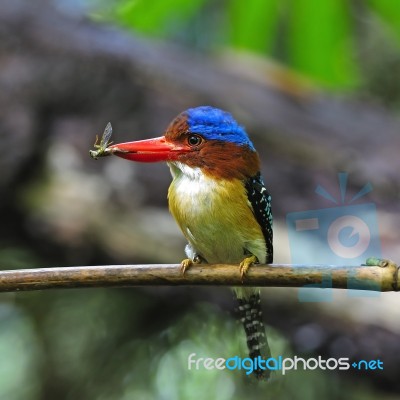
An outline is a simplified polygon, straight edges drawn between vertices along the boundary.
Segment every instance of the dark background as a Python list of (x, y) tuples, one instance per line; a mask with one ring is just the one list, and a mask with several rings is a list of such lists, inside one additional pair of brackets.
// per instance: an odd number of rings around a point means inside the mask
[[(186, 108), (206, 104), (229, 110), (246, 128), (260, 154), (265, 181), (274, 201), (276, 262), (291, 262), (285, 220), (287, 213), (329, 207), (327, 202), (313, 193), (318, 184), (337, 195), (337, 172), (349, 172), (348, 196), (354, 195), (369, 181), (374, 189), (365, 200), (376, 203), (383, 256), (399, 261), (399, 132), (400, 4), (388, 1), (220, 1), (61, 1), (0, 1), (0, 268), (7, 269), (56, 266), (137, 263), (178, 263), (183, 257), (184, 240), (168, 212), (166, 194), (171, 177), (165, 165), (134, 164), (115, 158), (94, 161), (87, 156), (97, 134), (101, 134), (108, 120), (114, 125), (114, 140), (120, 142), (160, 135), (173, 117)], [(378, 358), (384, 362), (384, 371), (296, 371), (284, 376), (277, 374), (270, 384), (254, 384), (239, 371), (187, 371), (188, 354), (215, 358), (246, 354), (243, 332), (233, 317), (233, 302), (230, 290), (222, 288), (146, 288), (71, 290), (1, 294), (0, 299), (0, 399), (236, 399), (247, 398), (318, 399), (393, 399), (400, 392), (399, 321), (398, 295), (393, 293), (351, 298), (345, 291), (335, 291), (331, 302), (299, 303), (297, 289), (263, 289), (263, 307), (274, 356)]]

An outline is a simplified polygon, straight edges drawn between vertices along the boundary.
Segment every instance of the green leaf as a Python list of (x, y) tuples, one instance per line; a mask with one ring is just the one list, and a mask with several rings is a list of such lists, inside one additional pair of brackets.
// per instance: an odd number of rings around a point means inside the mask
[(389, 26), (392, 31), (396, 36), (399, 41), (400, 39), (400, 2), (397, 0), (368, 0), (368, 3), (372, 10), (374, 10), (379, 17)]
[(195, 14), (206, 0), (153, 0), (149, 1), (143, 0), (119, 0), (116, 11), (116, 19), (126, 26), (143, 33), (158, 36), (169, 32), (176, 29), (176, 25), (180, 23), (186, 19), (190, 18)]
[(325, 86), (333, 88), (354, 87), (358, 80), (358, 74), (351, 36), (349, 4), (342, 0), (290, 0), (290, 14), (288, 44), (289, 58), (293, 67)]
[(280, 0), (253, 0), (249, 1), (237, 0), (231, 0), (228, 5), (229, 9), (230, 25), (230, 42), (233, 47), (246, 49), (261, 53), (270, 52), (276, 36), (276, 27), (278, 19), (279, 4)]

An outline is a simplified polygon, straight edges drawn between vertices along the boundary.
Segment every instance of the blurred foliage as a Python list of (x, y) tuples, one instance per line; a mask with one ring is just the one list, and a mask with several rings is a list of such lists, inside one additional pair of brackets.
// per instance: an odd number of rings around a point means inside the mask
[(385, 22), (388, 29), (392, 31), (395, 35), (398, 42), (400, 42), (400, 26), (399, 22), (400, 18), (400, 5), (397, 1), (389, 0), (368, 0), (367, 3), (370, 7), (376, 14), (380, 18)]
[(359, 33), (363, 15), (373, 19), (378, 19), (385, 29), (390, 30), (400, 41), (400, 3), (392, 0), (370, 0), (366, 3), (348, 0), (327, 0), (323, 1), (311, 0), (254, 0), (247, 2), (236, 0), (227, 0), (223, 2), (214, 2), (210, 0), (195, 0), (187, 2), (182, 0), (116, 0), (106, 3), (100, 0), (94, 2), (93, 15), (99, 19), (113, 21), (138, 33), (155, 37), (182, 42), (188, 45), (218, 51), (224, 48), (230, 48), (248, 51), (273, 58), (287, 65), (322, 86), (332, 89), (353, 89), (359, 86), (365, 78), (358, 50), (358, 42), (363, 39)]
[(313, 0), (295, 0), (291, 2), (289, 21), (288, 48), (288, 54), (291, 64), (295, 69), (308, 75), (322, 84), (328, 84), (333, 87), (350, 87), (356, 84), (358, 77), (356, 69), (356, 61), (354, 57), (354, 52), (352, 32), (350, 22), (349, 2), (334, 0), (317, 1)]
[[(256, 382), (242, 371), (214, 371), (203, 368), (188, 370), (188, 355), (196, 352), (196, 359), (203, 357), (227, 357), (245, 354), (245, 344), (241, 326), (228, 314), (208, 303), (193, 304), (190, 310), (183, 313), (172, 323), (153, 329), (144, 323), (143, 316), (150, 312), (155, 299), (147, 291), (97, 289), (60, 291), (19, 294), (15, 302), (3, 301), (0, 305), (0, 319), (3, 328), (0, 337), (0, 348), (3, 356), (0, 361), (0, 399), (15, 400), (54, 398), (97, 400), (163, 399), (168, 400), (244, 399), (289, 399), (293, 400), (310, 399), (359, 399), (370, 400), (378, 398), (378, 393), (369, 387), (355, 388), (349, 383), (339, 383), (339, 375), (318, 371), (292, 371), (283, 376), (278, 372), (274, 372), (270, 382)], [(289, 357), (293, 355), (289, 345), (278, 333), (268, 328), (271, 347), (275, 355)], [(386, 398), (380, 393), (379, 398)]]

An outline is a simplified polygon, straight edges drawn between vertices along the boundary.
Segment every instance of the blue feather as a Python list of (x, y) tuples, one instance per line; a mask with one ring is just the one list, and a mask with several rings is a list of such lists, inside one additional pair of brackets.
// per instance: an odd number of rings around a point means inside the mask
[(192, 108), (187, 110), (187, 122), (191, 133), (197, 133), (202, 135), (207, 140), (217, 140), (231, 142), (241, 146), (247, 145), (252, 151), (255, 151), (253, 144), (247, 135), (243, 127), (237, 123), (230, 113), (224, 111), (210, 106), (199, 106), (201, 107)]

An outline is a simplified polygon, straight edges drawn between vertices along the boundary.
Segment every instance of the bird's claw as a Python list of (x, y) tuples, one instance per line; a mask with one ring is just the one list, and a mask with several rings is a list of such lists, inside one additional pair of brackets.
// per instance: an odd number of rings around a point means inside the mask
[(190, 259), (183, 259), (181, 263), (180, 268), (182, 275), (184, 275), (187, 269), (191, 267), (193, 265), (193, 261)]
[(258, 263), (258, 260), (256, 256), (252, 255), (246, 258), (240, 263), (239, 268), (241, 279), (243, 281), (245, 276), (247, 273), (249, 269), (254, 263)]
[(199, 264), (201, 263), (201, 259), (199, 256), (195, 256), (193, 260), (188, 258), (181, 261), (180, 269), (183, 276), (187, 270), (188, 269), (194, 264)]

